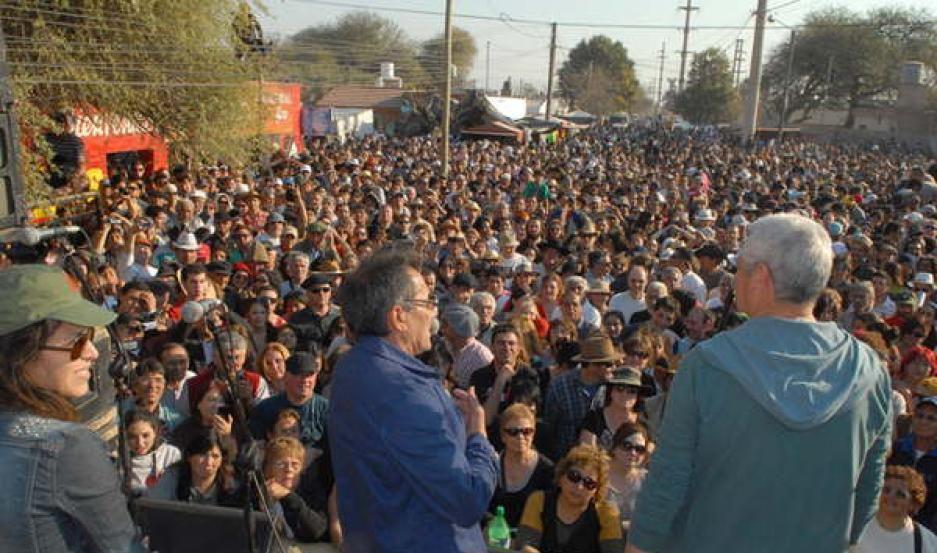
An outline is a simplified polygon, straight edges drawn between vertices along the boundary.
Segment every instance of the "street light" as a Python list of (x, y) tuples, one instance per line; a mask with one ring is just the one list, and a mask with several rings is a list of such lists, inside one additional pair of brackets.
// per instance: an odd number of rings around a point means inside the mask
[(779, 113), (778, 124), (778, 142), (783, 141), (784, 127), (786, 120), (786, 113), (789, 103), (789, 91), (791, 86), (795, 46), (796, 30), (788, 25), (779, 20), (773, 15), (769, 15), (767, 20), (771, 23), (778, 23), (786, 28), (790, 29), (790, 39), (786, 75), (783, 85), (782, 106)]

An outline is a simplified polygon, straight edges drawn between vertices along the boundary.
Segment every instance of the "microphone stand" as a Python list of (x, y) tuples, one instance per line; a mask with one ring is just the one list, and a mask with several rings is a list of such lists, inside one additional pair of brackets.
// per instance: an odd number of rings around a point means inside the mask
[[(115, 322), (104, 326), (113, 346), (116, 350), (114, 358), (109, 362), (108, 375), (113, 379), (115, 391), (115, 400), (118, 418), (118, 453), (120, 466), (122, 470), (122, 491), (129, 496), (131, 471), (129, 450), (125, 434), (125, 421), (124, 400), (130, 397), (128, 378), (132, 363), (129, 355), (117, 334)], [(66, 256), (63, 264), (66, 271), (79, 282), (83, 295), (100, 306), (104, 299), (100, 293), (92, 288), (88, 280), (84, 275), (73, 253)], [(90, 256), (87, 270), (97, 272), (95, 258)], [(87, 234), (83, 232), (86, 239), (90, 244)]]
[(255, 488), (259, 498), (260, 509), (267, 518), (277, 545), (281, 552), (286, 553), (287, 549), (279, 532), (274, 518), (269, 509), (258, 476), (258, 460), (259, 455), (258, 442), (252, 438), (247, 419), (247, 409), (239, 397), (238, 379), (230, 371), (226, 356), (220, 347), (219, 332), (233, 333), (231, 321), (226, 308), (221, 307), (225, 322), (224, 328), (213, 327), (210, 317), (210, 311), (204, 315), (206, 323), (211, 331), (215, 357), (218, 362), (222, 377), (227, 389), (226, 393), (233, 407), (232, 411), (237, 434), (244, 446), (240, 447), (235, 462), (235, 468), (244, 474), (246, 485), (244, 507), (244, 518), (247, 531), (248, 553), (257, 553), (256, 534), (256, 524), (253, 515), (253, 495)]

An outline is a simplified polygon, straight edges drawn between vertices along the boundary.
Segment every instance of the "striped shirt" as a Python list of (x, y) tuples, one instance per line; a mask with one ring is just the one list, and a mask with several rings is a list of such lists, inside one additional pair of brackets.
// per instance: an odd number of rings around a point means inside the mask
[(453, 352), (453, 364), (452, 371), (455, 377), (457, 384), (461, 387), (468, 388), (472, 374), (477, 370), (490, 364), (493, 359), (493, 355), (486, 345), (474, 338), (470, 338), (468, 342), (462, 349), (457, 352)]

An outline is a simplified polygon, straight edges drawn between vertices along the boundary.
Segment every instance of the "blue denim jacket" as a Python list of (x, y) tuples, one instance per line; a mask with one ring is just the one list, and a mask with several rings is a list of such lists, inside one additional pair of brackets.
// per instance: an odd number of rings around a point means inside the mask
[(364, 335), (341, 360), (334, 373), (329, 428), (345, 551), (352, 553), (405, 552), (458, 553), (487, 551), (479, 526), (494, 491), (498, 467), (497, 455), (487, 440), (478, 433), (467, 438), (463, 419), (441, 384), (438, 372), (380, 338)]
[(82, 425), (44, 418), (21, 412), (0, 412), (0, 464), (3, 472), (0, 487), (0, 551), (23, 553), (117, 553), (146, 551), (138, 541), (128, 512), (125, 498), (120, 492), (116, 470), (107, 456), (103, 442)]

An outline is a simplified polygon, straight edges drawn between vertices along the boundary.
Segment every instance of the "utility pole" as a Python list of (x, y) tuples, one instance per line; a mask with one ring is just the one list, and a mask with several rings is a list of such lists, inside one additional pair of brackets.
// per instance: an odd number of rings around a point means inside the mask
[(659, 53), (659, 61), (660, 59), (657, 87), (657, 113), (659, 116), (662, 112), (663, 79), (666, 47), (666, 42), (662, 42), (662, 47)]
[(553, 85), (553, 79), (555, 68), (556, 34), (557, 24), (555, 22), (551, 24), (551, 39), (549, 57), (549, 61), (547, 87), (546, 106), (545, 118), (548, 122), (551, 116)]
[(679, 92), (684, 89), (685, 80), (686, 60), (688, 52), (688, 41), (690, 30), (690, 21), (692, 12), (700, 9), (692, 6), (692, 0), (687, 0), (686, 6), (681, 6), (677, 9), (685, 10), (686, 14), (685, 19), (685, 25), (683, 33), (683, 44), (681, 52), (681, 64), (679, 78)]
[(778, 142), (783, 141), (784, 125), (786, 121), (786, 114), (789, 103), (789, 93), (791, 85), (795, 46), (796, 31), (791, 28), (790, 35), (790, 41), (785, 80), (782, 98), (782, 104), (779, 115), (778, 136)]
[(749, 89), (746, 108), (743, 123), (743, 139), (746, 144), (751, 144), (754, 140), (757, 126), (762, 72), (763, 43), (767, 10), (767, 0), (758, 0), (758, 7), (756, 13), (756, 20), (750, 69)]
[(743, 57), (744, 55), (743, 51), (744, 39), (739, 38), (736, 41), (735, 51), (733, 61), (733, 73), (735, 81), (735, 88), (740, 87), (741, 78)]
[(452, 79), (452, 27), (451, 25), (453, 0), (446, 0), (445, 27), (445, 62), (444, 66), (445, 72), (444, 105), (443, 126), (442, 130), (443, 136), (442, 167), (443, 178), (448, 178), (449, 174), (450, 146), (451, 93)]
[(486, 42), (486, 54), (485, 77), (485, 87), (486, 95), (490, 90), (490, 52), (491, 42), (490, 40)]

